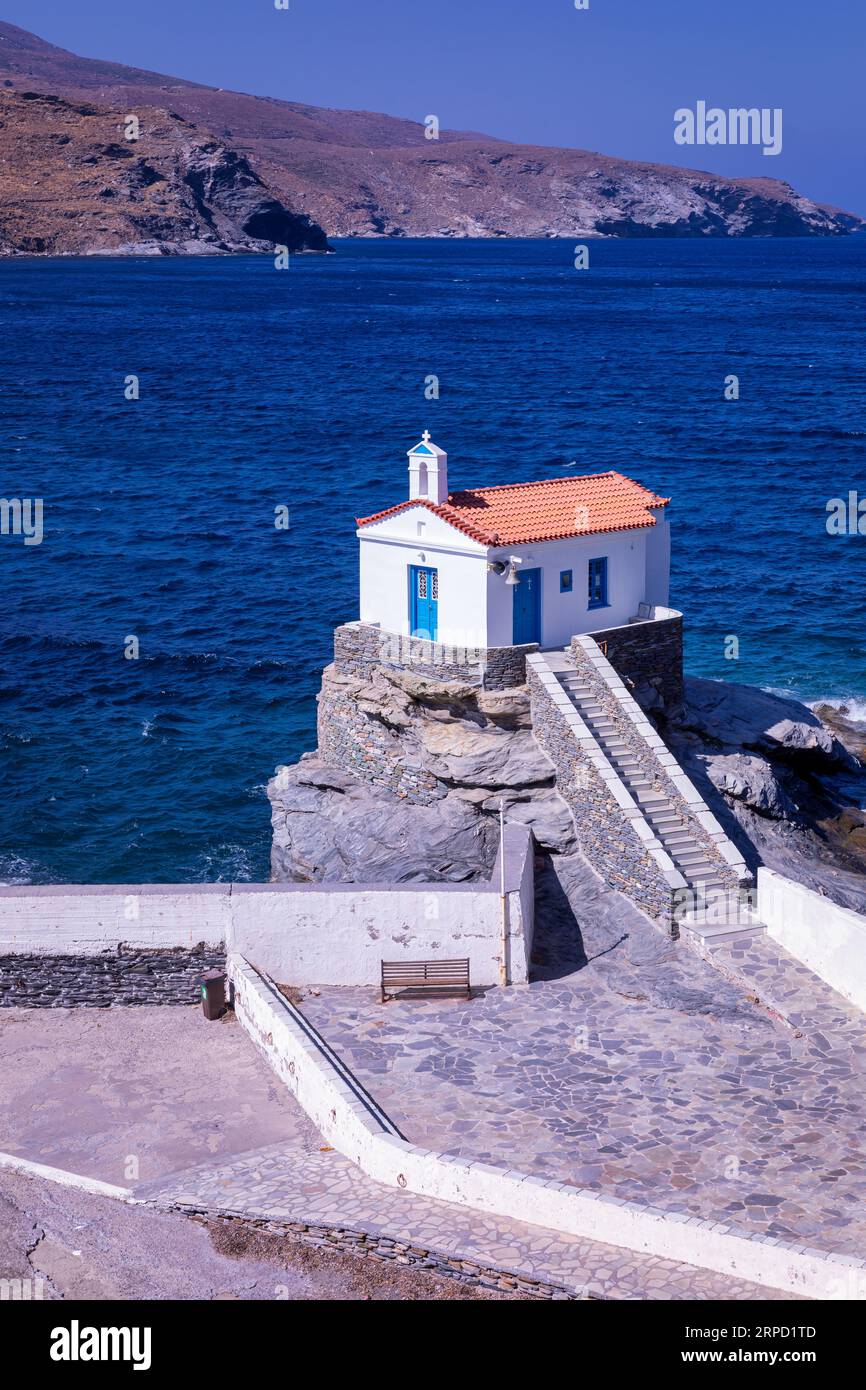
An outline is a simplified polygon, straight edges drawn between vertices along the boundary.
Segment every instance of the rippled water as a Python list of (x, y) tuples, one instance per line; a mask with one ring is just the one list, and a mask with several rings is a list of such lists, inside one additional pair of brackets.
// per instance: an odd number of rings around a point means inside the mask
[[(864, 612), (866, 537), (826, 535), (826, 501), (854, 489), (866, 498), (863, 326), (866, 236), (832, 241), (591, 243), (591, 270), (574, 271), (569, 242), (340, 242), (337, 256), (298, 258), (282, 273), (268, 259), (0, 261), (1, 496), (45, 499), (45, 538), (38, 547), (0, 536), (0, 878), (27, 881), (156, 881), (266, 877), (270, 829), (264, 785), (273, 768), (315, 743), (315, 691), (334, 625), (357, 614), (355, 518), (406, 495), (406, 450), (426, 425), (449, 452), (452, 487), (555, 476), (615, 468), (674, 498), (673, 602), (687, 613), (690, 670), (817, 697), (866, 699)], [(723, 400), (726, 374), (740, 376), (740, 401)], [(274, 529), (274, 507), (290, 507), (291, 530)], [(140, 376), (140, 400), (124, 400), (124, 378)], [(425, 377), (439, 375), (440, 400), (424, 401)], [(724, 660), (726, 636), (739, 637), (739, 661)], [(126, 637), (139, 638), (139, 660), (124, 659)]]

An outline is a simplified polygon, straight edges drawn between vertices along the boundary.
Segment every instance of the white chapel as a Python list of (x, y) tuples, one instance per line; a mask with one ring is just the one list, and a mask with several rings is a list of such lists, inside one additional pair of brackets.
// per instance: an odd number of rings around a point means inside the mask
[(572, 636), (627, 624), (649, 606), (668, 605), (670, 543), (666, 507), (669, 501), (616, 471), (449, 492), (447, 454), (425, 433), (409, 452), (409, 498), (357, 522), (360, 553), (360, 620), (392, 633), (424, 637), (452, 647), (496, 647), (538, 642), (543, 648), (566, 645)]

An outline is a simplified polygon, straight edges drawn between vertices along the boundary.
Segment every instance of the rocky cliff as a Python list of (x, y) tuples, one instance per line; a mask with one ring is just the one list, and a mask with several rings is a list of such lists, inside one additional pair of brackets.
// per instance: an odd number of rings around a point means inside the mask
[(247, 159), (175, 114), (151, 106), (139, 109), (140, 138), (130, 142), (124, 137), (126, 110), (0, 87), (0, 254), (201, 253), (265, 250), (278, 243), (294, 251), (328, 249), (325, 233), (305, 216), (291, 212), (253, 170)]
[[(222, 90), (126, 66), (78, 57), (14, 26), (0, 23), (0, 80), (15, 91), (34, 90), (138, 113), (142, 107), (162, 108), (178, 114), (250, 162), (281, 202), (335, 236), (472, 237), (609, 236), (736, 236), (839, 235), (866, 225), (860, 217), (816, 203), (776, 179), (729, 179), (696, 170), (618, 159), (590, 151), (520, 145), (473, 133), (441, 130), (439, 140), (427, 140), (422, 123), (367, 112), (331, 110)], [(43, 220), (47, 223), (51, 182), (42, 177)], [(51, 216), (59, 226), (65, 213), (59, 189)]]
[(492, 693), (459, 683), (443, 684), (403, 671), (376, 670), (369, 679), (339, 674), (331, 665), (324, 672), (320, 696), (320, 749), (291, 767), (280, 768), (269, 786), (273, 826), (272, 877), (279, 881), (405, 881), (459, 881), (490, 874), (497, 849), (499, 800), (504, 800), (508, 818), (531, 826), (540, 845), (560, 852), (574, 843), (571, 815), (555, 791), (553, 766), (532, 737), (527, 688)]
[[(320, 697), (320, 749), (278, 772), (269, 787), (273, 826), (272, 877), (279, 881), (454, 881), (489, 875), (495, 858), (499, 802), (504, 799), (507, 819), (531, 826), (540, 849), (560, 856), (576, 851), (572, 816), (556, 791), (554, 767), (533, 738), (527, 687), (488, 693), (464, 684), (441, 684), (405, 671), (378, 669), (367, 679), (339, 674), (331, 665), (324, 672)], [(667, 724), (663, 736), (753, 868), (763, 862), (860, 910), (866, 909), (866, 833), (866, 816), (857, 809), (866, 792), (866, 770), (836, 734), (857, 748), (857, 728), (843, 719), (834, 733), (806, 706), (745, 686), (687, 678), (685, 704), (676, 724)]]

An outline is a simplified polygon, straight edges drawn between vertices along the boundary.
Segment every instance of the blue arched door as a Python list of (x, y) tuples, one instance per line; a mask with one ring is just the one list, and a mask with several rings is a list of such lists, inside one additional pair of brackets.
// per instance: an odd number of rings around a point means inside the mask
[(428, 567), (410, 566), (410, 634), (437, 641), (438, 627), (438, 570)]

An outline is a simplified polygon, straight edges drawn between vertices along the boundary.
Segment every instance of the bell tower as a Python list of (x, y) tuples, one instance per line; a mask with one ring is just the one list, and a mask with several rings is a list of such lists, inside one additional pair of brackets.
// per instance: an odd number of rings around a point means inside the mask
[(425, 430), (421, 441), (408, 452), (409, 466), (409, 500), (426, 499), (437, 504), (444, 502), (448, 495), (447, 453), (439, 448), (432, 442), (429, 431)]

